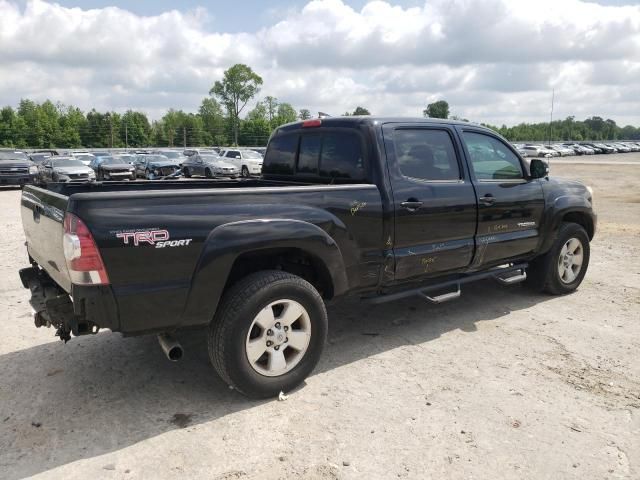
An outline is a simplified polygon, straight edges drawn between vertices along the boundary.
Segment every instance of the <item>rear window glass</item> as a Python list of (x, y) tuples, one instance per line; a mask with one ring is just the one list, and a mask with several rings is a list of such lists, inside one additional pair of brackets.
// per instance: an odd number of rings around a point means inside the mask
[(306, 135), (301, 138), (297, 170), (297, 174), (310, 175), (317, 175), (322, 138), (320, 135)]
[(293, 175), (294, 171), (295, 159), (297, 151), (298, 135), (293, 134), (274, 137), (269, 144), (265, 158), (264, 174), (285, 175)]
[(358, 136), (350, 133), (342, 132), (332, 132), (323, 135), (323, 140), (320, 164), (320, 175), (324, 177), (341, 178), (346, 179), (359, 180), (364, 179), (364, 161), (360, 142)]

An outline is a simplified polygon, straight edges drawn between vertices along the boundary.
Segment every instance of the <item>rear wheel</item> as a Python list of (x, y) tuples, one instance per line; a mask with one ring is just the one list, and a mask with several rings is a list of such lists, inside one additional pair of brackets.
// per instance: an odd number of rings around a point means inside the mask
[(248, 178), (250, 175), (249, 171), (247, 166), (242, 166), (242, 168), (241, 173), (242, 177)]
[(190, 178), (191, 177), (191, 173), (189, 172), (188, 168), (183, 168), (183, 173), (186, 178)]
[(208, 168), (206, 169), (205, 170), (205, 177), (208, 178), (213, 178), (213, 176), (212, 171)]
[(327, 335), (327, 314), (322, 298), (312, 285), (300, 277), (281, 271), (263, 271), (249, 275), (232, 287), (224, 296), (209, 328), (208, 343), (210, 360), (220, 377), (230, 385), (249, 397), (260, 398), (275, 396), (281, 391), (289, 391), (304, 381), (319, 360)]
[(571, 293), (578, 288), (584, 278), (588, 267), (590, 256), (590, 249), (589, 238), (583, 227), (575, 223), (562, 223), (553, 245), (547, 253), (531, 262), (528, 271), (527, 284), (537, 290), (544, 291), (556, 295)]

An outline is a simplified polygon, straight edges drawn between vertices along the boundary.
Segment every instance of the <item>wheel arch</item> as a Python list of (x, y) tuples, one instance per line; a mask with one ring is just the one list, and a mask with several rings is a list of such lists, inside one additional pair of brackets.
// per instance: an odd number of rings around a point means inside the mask
[(278, 269), (298, 275), (310, 282), (327, 300), (348, 290), (347, 273), (339, 246), (325, 231), (313, 224), (304, 221), (284, 219), (240, 221), (222, 225), (212, 231), (205, 242), (191, 280), (191, 284), (181, 321), (182, 326), (205, 324), (212, 319), (224, 291), (249, 274), (261, 270)]

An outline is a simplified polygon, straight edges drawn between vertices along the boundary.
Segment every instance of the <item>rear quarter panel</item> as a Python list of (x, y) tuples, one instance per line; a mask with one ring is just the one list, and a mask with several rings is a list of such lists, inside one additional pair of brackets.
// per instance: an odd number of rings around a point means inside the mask
[[(100, 194), (75, 194), (70, 197), (69, 209), (85, 222), (93, 234), (102, 255), (119, 307), (122, 330), (126, 333), (209, 323), (220, 293), (215, 285), (228, 274), (229, 262), (242, 253), (242, 248), (230, 248), (233, 238), (219, 248), (234, 252), (211, 270), (218, 280), (195, 278), (198, 269), (208, 265), (209, 260), (201, 257), (207, 240), (218, 227), (236, 222), (260, 219), (281, 219), (296, 220), (317, 226), (331, 237), (339, 248), (350, 288), (377, 284), (382, 263), (382, 205), (377, 187), (373, 185), (328, 186), (172, 191)], [(179, 245), (162, 247), (144, 242), (135, 245), (132, 239), (125, 245), (123, 236), (138, 231), (167, 231), (170, 240), (186, 240)], [(214, 309), (190, 309), (185, 317), (185, 306), (194, 282), (202, 289), (202, 282), (211, 282), (211, 297), (206, 299)], [(264, 239), (265, 248), (274, 245), (274, 237)], [(281, 232), (284, 240), (288, 234), (286, 230)], [(247, 242), (240, 237), (238, 245)], [(196, 301), (204, 301), (200, 295)]]

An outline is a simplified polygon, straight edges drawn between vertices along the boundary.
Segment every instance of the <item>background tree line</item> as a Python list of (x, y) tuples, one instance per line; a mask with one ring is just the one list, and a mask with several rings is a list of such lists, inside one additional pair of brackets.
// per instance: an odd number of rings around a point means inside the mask
[[(77, 107), (46, 101), (39, 103), (23, 98), (16, 109), (6, 106), (0, 110), (0, 146), (20, 148), (119, 148), (123, 147), (235, 145), (254, 146), (265, 145), (274, 129), (283, 124), (312, 117), (312, 113), (304, 108), (297, 110), (290, 104), (268, 95), (255, 102), (253, 108), (247, 111), (247, 105), (260, 94), (262, 78), (246, 65), (236, 64), (224, 72), (223, 78), (215, 82), (209, 93), (202, 101), (196, 114), (170, 109), (158, 120), (150, 121), (145, 113), (131, 110), (124, 113), (91, 111), (85, 113)], [(522, 123), (511, 127), (486, 125), (512, 141), (581, 140), (595, 140), (640, 139), (640, 128), (630, 126), (620, 127), (612, 120), (595, 116), (579, 122), (572, 117), (550, 123)], [(443, 99), (428, 105), (423, 113), (425, 117), (460, 119), (450, 115), (448, 103)], [(346, 111), (343, 115), (371, 115), (367, 108), (358, 105), (353, 112)]]

